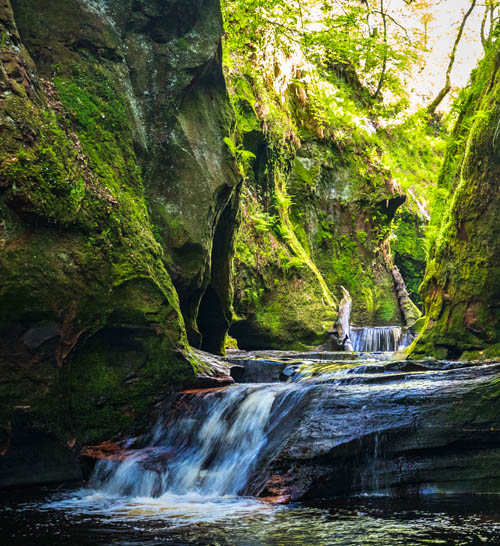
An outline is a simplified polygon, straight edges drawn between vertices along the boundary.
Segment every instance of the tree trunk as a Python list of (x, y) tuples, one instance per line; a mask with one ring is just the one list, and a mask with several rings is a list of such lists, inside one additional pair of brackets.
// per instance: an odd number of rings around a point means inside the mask
[(346, 352), (353, 352), (353, 347), (350, 336), (350, 318), (352, 303), (351, 297), (348, 291), (343, 287), (341, 287), (343, 293), (343, 297), (339, 305), (339, 317), (336, 325), (336, 329), (340, 344), (341, 344)]
[[(486, 3), (484, 15), (481, 22), (481, 40), (484, 51), (487, 49), (491, 42), (492, 34), (495, 28), (497, 20), (495, 13), (498, 7), (499, 1), (491, 1)], [(488, 22), (489, 18), (489, 26), (488, 33), (486, 33), (486, 26)]]
[(392, 267), (392, 275), (394, 280), (395, 288), (400, 308), (405, 322), (405, 326), (410, 327), (414, 325), (421, 315), (420, 311), (410, 298), (403, 278), (397, 266)]

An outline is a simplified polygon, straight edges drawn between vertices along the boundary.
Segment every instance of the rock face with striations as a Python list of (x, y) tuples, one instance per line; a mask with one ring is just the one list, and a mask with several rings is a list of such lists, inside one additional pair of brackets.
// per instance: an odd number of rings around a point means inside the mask
[(223, 31), (219, 3), (211, 0), (189, 2), (150, 0), (127, 1), (55, 0), (1, 0), (0, 5), (1, 56), (0, 87), (0, 452), (0, 485), (64, 479), (79, 475), (72, 456), (82, 443), (106, 437), (146, 421), (153, 403), (177, 386), (192, 382), (197, 361), (187, 342), (215, 351), (220, 350), (229, 324), (232, 295), (230, 285), (232, 243), (238, 208), (239, 179), (223, 140), (232, 120), (221, 68), (220, 42)]
[(496, 463), (500, 450), (500, 423), (498, 363), (482, 367), (444, 364), (434, 361), (429, 368), (413, 363), (397, 362), (355, 366), (348, 373), (344, 371), (317, 377), (317, 383), (309, 381), (304, 388), (298, 415), (294, 415), (279, 427), (271, 427), (266, 446), (260, 458), (267, 466), (258, 468), (248, 492), (294, 499), (305, 498), (320, 498), (357, 493), (384, 493), (400, 495), (416, 495), (428, 492), (493, 493), (500, 487), (500, 472)]
[(500, 239), (498, 235), (500, 212), (500, 194), (498, 190), (500, 167), (499, 129), (500, 125), (500, 51), (497, 46), (492, 46), (479, 67), (475, 72), (447, 153), (440, 182), (442, 186), (450, 191), (448, 208), (428, 264), (422, 290), (425, 309), (425, 319), (420, 336), (413, 347), (413, 355), (433, 354), (439, 357), (471, 359), (497, 357), (500, 353)]

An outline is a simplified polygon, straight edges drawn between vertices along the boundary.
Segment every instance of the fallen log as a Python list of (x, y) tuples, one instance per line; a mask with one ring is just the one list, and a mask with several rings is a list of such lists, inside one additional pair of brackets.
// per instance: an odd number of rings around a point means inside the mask
[(417, 320), (421, 317), (421, 312), (412, 301), (407, 290), (405, 282), (397, 266), (392, 267), (392, 275), (399, 304), (405, 323), (406, 328), (414, 325)]
[(352, 352), (354, 351), (350, 335), (350, 317), (352, 305), (352, 299), (348, 291), (342, 286), (343, 297), (339, 305), (339, 313), (337, 322), (335, 326), (338, 338), (340, 344), (346, 352)]

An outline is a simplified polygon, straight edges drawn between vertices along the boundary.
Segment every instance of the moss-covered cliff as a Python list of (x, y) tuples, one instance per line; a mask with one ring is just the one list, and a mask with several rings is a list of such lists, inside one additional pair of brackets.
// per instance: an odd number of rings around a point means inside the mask
[[(222, 22), (218, 1), (210, 0), (190, 2), (133, 1), (47, 0), (3, 0), (0, 4), (0, 346), (0, 447), (5, 465), (26, 434), (39, 439), (39, 445), (61, 445), (75, 452), (80, 444), (110, 436), (145, 421), (154, 403), (178, 386), (192, 381), (197, 364), (189, 349), (187, 340), (215, 351), (221, 350), (231, 316), (231, 262), (240, 178), (222, 138), (229, 133), (232, 116), (221, 68), (220, 49)], [(55, 478), (46, 467), (38, 480)], [(200, 304), (204, 315), (197, 321)]]
[(412, 347), (412, 355), (430, 354), (451, 358), (485, 358), (498, 356), (500, 352), (499, 306), (500, 298), (500, 240), (498, 236), (498, 224), (500, 212), (500, 195), (498, 191), (498, 182), (500, 175), (499, 135), (500, 119), (500, 49), (494, 45), (473, 74), (470, 86), (461, 98), (459, 117), (447, 153), (440, 181), (443, 192), (449, 192), (448, 198), (442, 207), (436, 209), (434, 222), (441, 225), (435, 241), (425, 275), (422, 291), (425, 307), (425, 318), (421, 335)]
[(193, 382), (201, 364), (191, 346), (222, 353), (229, 329), (242, 348), (311, 348), (323, 343), (336, 317), (337, 297), (344, 285), (353, 297), (352, 321), (360, 326), (411, 323), (415, 310), (408, 301), (402, 315), (393, 279), (395, 262), (415, 292), (423, 271), (423, 217), (412, 191), (417, 184), (432, 187), (440, 156), (440, 134), (419, 115), (400, 121), (361, 83), (350, 64), (326, 63), (316, 67), (287, 48), (262, 56), (228, 25), (225, 42), (219, 0), (13, 0), (0, 0), (0, 453), (0, 483), (38, 480), (45, 481), (78, 475), (74, 457), (80, 446), (145, 424), (155, 404), (179, 387)]
[[(428, 176), (440, 159), (423, 118), (409, 119), (403, 127), (383, 128), (377, 106), (348, 66), (336, 66), (310, 73), (312, 67), (292, 53), (288, 56), (275, 51), (276, 59), (260, 56), (229, 31), (225, 60), (230, 93), (236, 115), (236, 129), (231, 146), (246, 179), (242, 203), (243, 221), (237, 237), (235, 261), (235, 309), (237, 317), (230, 331), (242, 347), (306, 348), (325, 342), (336, 312), (336, 299), (344, 285), (353, 297), (352, 323), (363, 325), (405, 324), (394, 289), (392, 271), (394, 263), (391, 241), (394, 237), (394, 215), (407, 198), (397, 178), (408, 173), (408, 188), (422, 171)], [(408, 206), (399, 241), (401, 249), (417, 243), (423, 254), (420, 218)], [(415, 255), (413, 290), (423, 272), (422, 255)], [(407, 145), (417, 131), (426, 138), (413, 147)], [(406, 248), (402, 262), (406, 264), (410, 248)], [(421, 153), (428, 152), (434, 163)]]

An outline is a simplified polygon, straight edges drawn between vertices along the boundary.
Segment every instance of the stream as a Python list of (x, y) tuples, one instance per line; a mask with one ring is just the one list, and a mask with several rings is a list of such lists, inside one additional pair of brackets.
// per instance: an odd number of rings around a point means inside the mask
[[(151, 429), (141, 437), (130, 439), (99, 459), (86, 486), (29, 489), (4, 491), (0, 508), (0, 527), (9, 545), (147, 545), (151, 544), (242, 545), (375, 545), (379, 546), (444, 544), (449, 545), (500, 544), (500, 495), (487, 470), (499, 455), (491, 438), (470, 452), (462, 424), (446, 428), (446, 434), (434, 427), (432, 418), (443, 419), (433, 405), (438, 394), (444, 408), (455, 407), (457, 397), (466, 397), (477, 384), (488, 384), (500, 374), (498, 363), (472, 367), (467, 363), (429, 363), (425, 365), (394, 361), (388, 352), (346, 354), (332, 353), (304, 355), (274, 352), (260, 355), (237, 354), (230, 362), (246, 363), (252, 382), (245, 380), (225, 388), (182, 392), (168, 412), (160, 413)], [(368, 348), (399, 348), (405, 341), (402, 332), (358, 332), (357, 345), (366, 339)], [(281, 380), (261, 380), (251, 365), (275, 366)], [(463, 460), (470, 461), (469, 474), (454, 476), (463, 470)], [(432, 430), (432, 443), (427, 450), (427, 429)], [(462, 442), (459, 452), (448, 448)], [(419, 425), (417, 415), (426, 421)]]
[[(220, 499), (219, 503), (200, 506), (195, 518), (196, 503), (178, 504), (176, 514), (171, 514), (172, 506), (167, 502), (138, 499), (123, 505), (120, 513), (112, 510), (105, 499), (94, 498), (94, 508), (88, 503), (83, 503), (78, 510), (63, 507), (78, 492), (69, 490), (52, 490), (47, 488), (20, 492), (11, 495), (0, 512), (0, 527), (5, 545), (74, 546), (109, 545), (130, 546), (154, 545), (247, 546), (337, 546), (415, 546), (435, 544), (450, 546), (500, 545), (500, 502), (497, 497), (469, 496), (426, 497), (420, 499), (398, 500), (379, 498), (356, 498), (318, 502), (314, 504), (296, 504), (274, 507), (241, 498), (236, 505), (231, 499)], [(100, 503), (102, 508), (95, 512), (95, 506)]]

